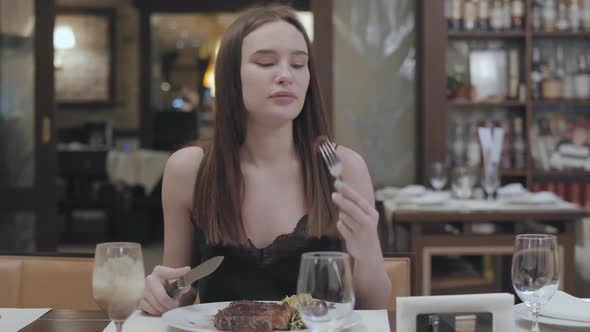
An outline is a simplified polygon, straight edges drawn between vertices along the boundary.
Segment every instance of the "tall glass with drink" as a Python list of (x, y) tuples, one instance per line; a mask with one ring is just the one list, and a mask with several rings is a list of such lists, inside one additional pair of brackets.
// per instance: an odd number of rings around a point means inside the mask
[(118, 332), (121, 332), (123, 324), (136, 309), (144, 293), (144, 280), (145, 276), (143, 262), (141, 246), (137, 243), (121, 242), (113, 242), (109, 243), (101, 243), (96, 245), (92, 285), (94, 299), (98, 305), (114, 323)]

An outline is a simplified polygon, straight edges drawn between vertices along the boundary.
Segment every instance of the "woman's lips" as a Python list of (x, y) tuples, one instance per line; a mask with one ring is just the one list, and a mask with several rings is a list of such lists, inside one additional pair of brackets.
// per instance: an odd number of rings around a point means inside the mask
[(275, 103), (283, 105), (289, 104), (295, 101), (296, 97), (293, 93), (287, 92), (278, 92), (271, 95), (271, 98)]

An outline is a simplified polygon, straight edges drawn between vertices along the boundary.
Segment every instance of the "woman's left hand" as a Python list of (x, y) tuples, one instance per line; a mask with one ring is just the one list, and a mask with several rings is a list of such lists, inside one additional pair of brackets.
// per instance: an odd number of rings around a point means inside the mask
[(382, 255), (377, 228), (379, 219), (378, 213), (372, 204), (371, 204), (360, 194), (351, 187), (340, 180), (336, 180), (334, 185), (337, 191), (331, 195), (334, 202), (340, 209), (337, 227), (346, 242), (347, 251), (355, 259), (369, 260), (376, 259), (382, 260)]

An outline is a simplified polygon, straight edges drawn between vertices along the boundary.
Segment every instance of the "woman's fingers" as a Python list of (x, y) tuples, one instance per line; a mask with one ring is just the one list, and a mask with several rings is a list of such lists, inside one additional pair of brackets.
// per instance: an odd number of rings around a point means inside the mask
[(145, 298), (141, 300), (139, 307), (141, 310), (152, 315), (160, 315), (160, 314)]
[(358, 232), (360, 227), (362, 226), (360, 222), (357, 221), (345, 213), (341, 211), (338, 216), (339, 221), (343, 222), (353, 233)]
[(144, 295), (144, 300), (148, 303), (156, 310), (157, 314), (161, 314), (164, 312), (168, 311), (155, 297), (152, 293), (148, 291)]
[(154, 268), (154, 270), (152, 274), (158, 277), (159, 279), (164, 280), (171, 280), (179, 278), (184, 275), (190, 271), (190, 267), (186, 266), (181, 268), (172, 268), (164, 266), (159, 265)]
[(162, 282), (155, 277), (149, 276), (145, 279), (147, 280), (146, 287), (146, 295), (150, 294), (152, 298), (158, 302), (154, 303), (148, 298), (153, 305), (154, 305), (156, 309), (166, 311), (177, 307), (176, 301), (168, 296)]
[(344, 197), (341, 193), (337, 192), (332, 194), (332, 198), (335, 204), (339, 207), (340, 211), (346, 214), (357, 221), (361, 221), (367, 218), (368, 215), (362, 210), (352, 201), (346, 197)]
[(371, 214), (374, 209), (372, 205), (368, 203), (364, 197), (347, 184), (340, 180), (336, 180), (334, 184), (337, 191), (344, 197), (348, 199), (354, 203), (362, 211), (367, 214)]
[(351, 230), (341, 221), (339, 220), (337, 223), (337, 228), (342, 236), (343, 236), (344, 240), (348, 242), (353, 236), (353, 234)]

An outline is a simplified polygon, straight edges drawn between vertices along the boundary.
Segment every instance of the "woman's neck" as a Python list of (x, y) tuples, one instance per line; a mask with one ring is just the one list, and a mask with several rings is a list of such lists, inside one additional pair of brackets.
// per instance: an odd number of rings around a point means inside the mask
[(295, 147), (293, 137), (293, 127), (292, 123), (282, 127), (276, 128), (261, 127), (249, 122), (244, 144), (241, 149), (241, 160), (256, 167), (268, 167), (277, 166), (294, 161), (297, 157), (297, 153)]

